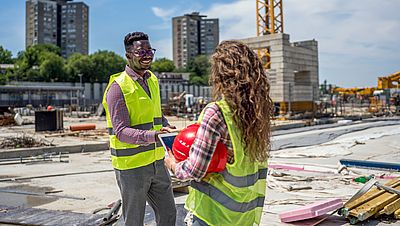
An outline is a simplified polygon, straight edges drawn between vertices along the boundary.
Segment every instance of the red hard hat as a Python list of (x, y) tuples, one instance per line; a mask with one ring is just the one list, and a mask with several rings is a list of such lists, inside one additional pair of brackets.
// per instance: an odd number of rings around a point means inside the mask
[[(174, 155), (176, 160), (180, 162), (188, 158), (190, 148), (194, 142), (197, 132), (200, 126), (199, 124), (192, 124), (183, 129), (176, 137), (173, 144), (172, 149)], [(218, 172), (222, 171), (225, 167), (227, 160), (227, 148), (222, 142), (218, 142), (216, 149), (212, 158), (209, 166), (207, 172)]]

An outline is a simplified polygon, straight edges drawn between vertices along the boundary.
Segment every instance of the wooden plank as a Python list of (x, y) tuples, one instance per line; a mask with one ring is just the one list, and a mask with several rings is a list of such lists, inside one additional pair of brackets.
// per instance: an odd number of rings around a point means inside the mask
[[(376, 198), (385, 193), (385, 191), (374, 187), (369, 191), (357, 199), (345, 205), (345, 209), (348, 211), (349, 211), (367, 202)], [(392, 187), (400, 185), (400, 179), (398, 178), (391, 180), (384, 185)]]
[[(392, 194), (385, 191), (382, 191), (385, 193), (373, 199), (368, 201), (357, 207), (349, 211), (349, 216), (352, 216), (356, 218), (360, 221), (363, 221), (376, 214), (377, 213), (387, 205), (399, 198), (399, 195), (395, 194)], [(396, 189), (400, 188), (400, 185), (393, 188), (397, 188)]]
[(400, 209), (399, 209), (395, 211), (394, 215), (396, 219), (400, 219)]
[(382, 209), (379, 213), (379, 215), (386, 214), (386, 215), (390, 215), (396, 211), (396, 210), (400, 209), (400, 198), (397, 199), (388, 205), (383, 208), (385, 209)]

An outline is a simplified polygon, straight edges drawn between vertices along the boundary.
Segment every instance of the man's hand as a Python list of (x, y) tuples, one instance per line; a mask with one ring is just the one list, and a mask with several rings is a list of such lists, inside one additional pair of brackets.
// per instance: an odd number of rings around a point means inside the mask
[(159, 130), (161, 131), (156, 131), (155, 134), (155, 138), (156, 142), (158, 139), (158, 135), (161, 134), (168, 133), (165, 131)]
[(167, 169), (174, 173), (175, 175), (175, 169), (177, 161), (176, 160), (171, 150), (170, 151), (169, 147), (167, 151), (169, 156), (164, 158), (164, 163)]
[(181, 129), (177, 129), (175, 126), (171, 126), (171, 125), (167, 127), (163, 127), (159, 130), (161, 131), (170, 133), (177, 132), (181, 131)]

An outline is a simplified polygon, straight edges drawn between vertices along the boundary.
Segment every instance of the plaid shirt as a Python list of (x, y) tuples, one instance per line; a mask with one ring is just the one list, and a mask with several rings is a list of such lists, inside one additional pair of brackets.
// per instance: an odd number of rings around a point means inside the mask
[(180, 179), (188, 179), (190, 178), (199, 181), (205, 176), (218, 142), (220, 141), (225, 144), (228, 150), (228, 163), (233, 163), (233, 152), (232, 143), (229, 136), (228, 129), (223, 117), (222, 113), (216, 103), (209, 105), (205, 108), (203, 118), (199, 128), (194, 142), (190, 150), (188, 159), (176, 164), (175, 173), (176, 177)]

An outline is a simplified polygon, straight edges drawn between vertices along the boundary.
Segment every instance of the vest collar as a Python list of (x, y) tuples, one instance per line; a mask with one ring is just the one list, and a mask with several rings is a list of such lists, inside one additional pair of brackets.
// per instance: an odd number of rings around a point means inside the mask
[[(129, 65), (126, 65), (125, 70), (126, 73), (135, 81), (139, 80), (137, 79), (142, 79), (142, 77), (135, 71), (131, 68), (130, 69)], [(147, 69), (144, 74), (143, 79), (146, 80), (149, 78), (150, 78), (151, 75)]]

